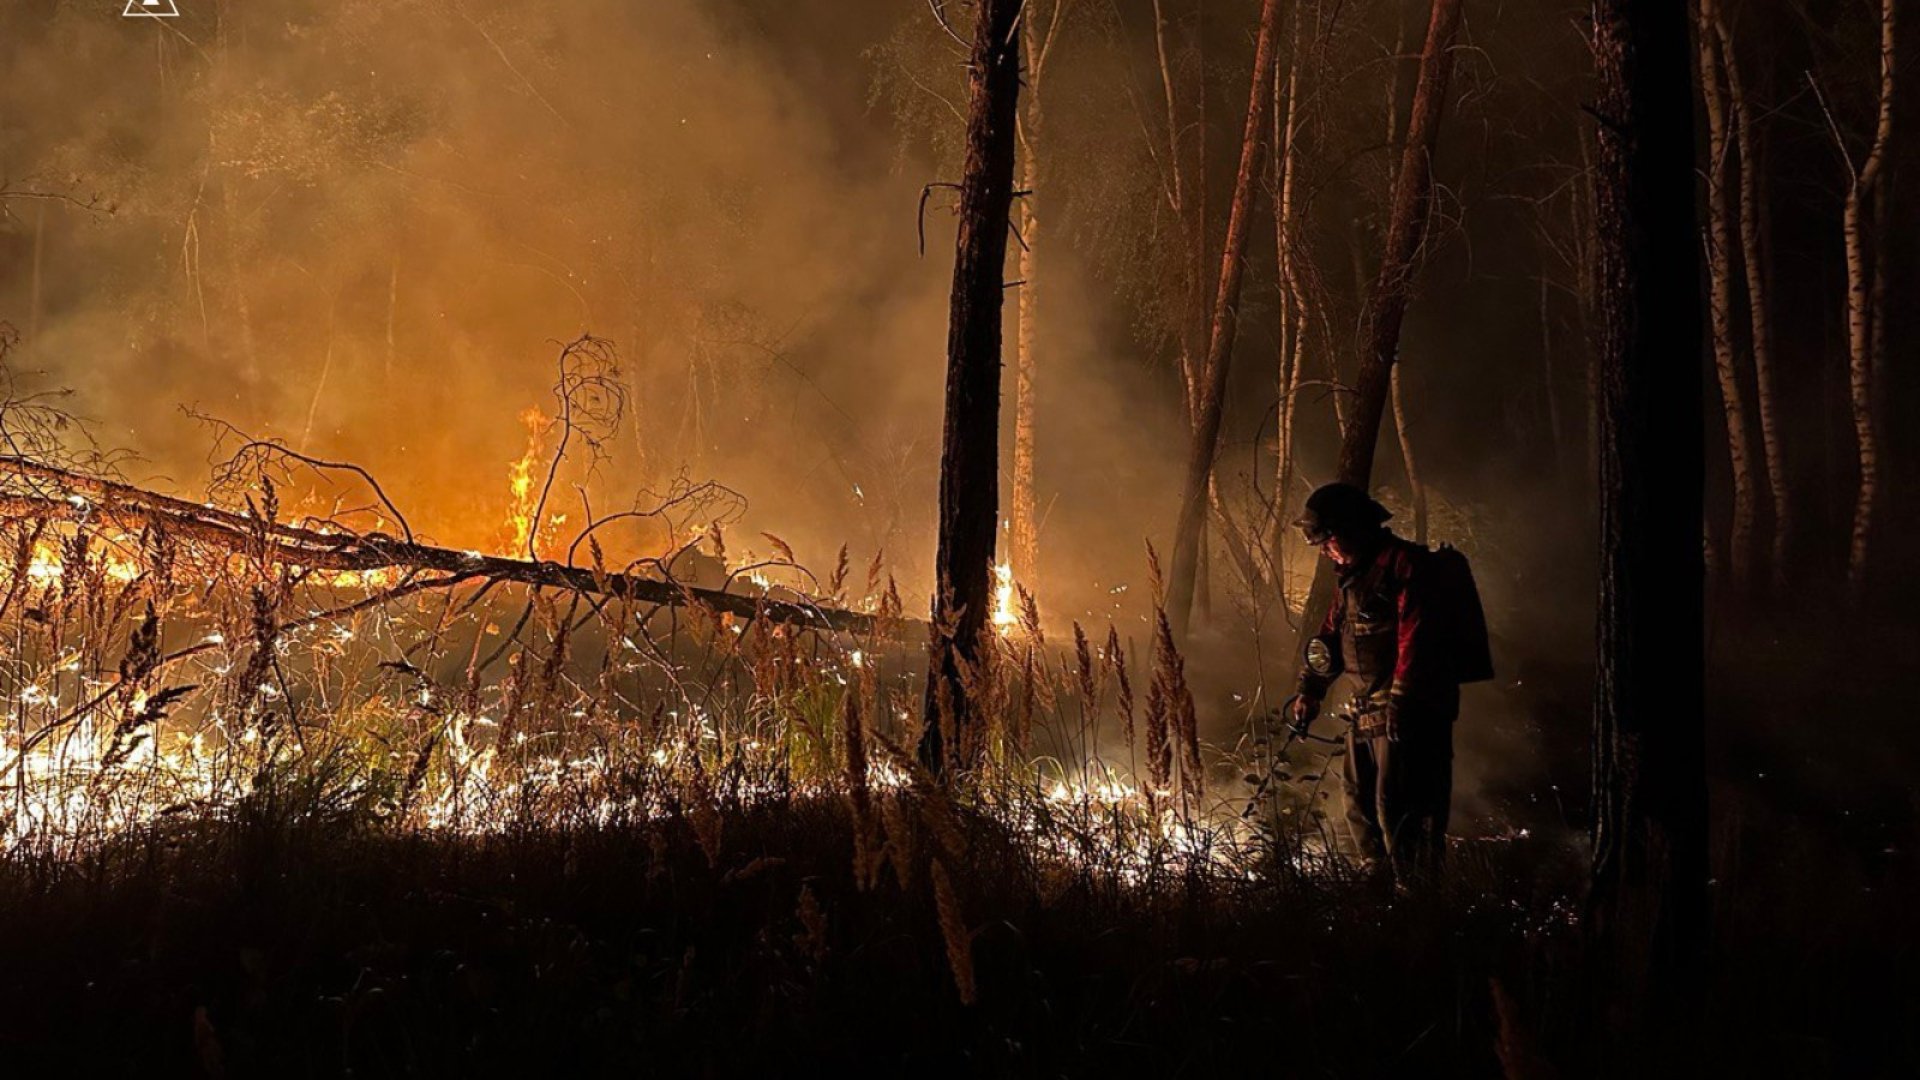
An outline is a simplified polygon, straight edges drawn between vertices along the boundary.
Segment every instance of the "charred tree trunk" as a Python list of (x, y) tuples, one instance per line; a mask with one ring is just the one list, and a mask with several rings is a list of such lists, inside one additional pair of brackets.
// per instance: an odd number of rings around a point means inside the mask
[(1749, 442), (1746, 393), (1739, 373), (1733, 331), (1733, 205), (1726, 187), (1730, 143), (1727, 130), (1727, 106), (1713, 27), (1716, 18), (1714, 0), (1697, 0), (1697, 42), (1700, 96), (1707, 124), (1706, 191), (1708, 226), (1705, 232), (1709, 281), (1712, 350), (1724, 415), (1733, 494), (1732, 520), (1726, 546), (1726, 563), (1729, 582), (1737, 593), (1750, 585), (1749, 565), (1756, 516), (1754, 462)]
[(1771, 343), (1771, 316), (1766, 279), (1763, 174), (1757, 155), (1757, 138), (1741, 75), (1733, 37), (1724, 18), (1714, 21), (1732, 114), (1738, 165), (1740, 238), (1750, 326), (1750, 345), (1756, 384), (1756, 405), (1772, 512), (1769, 551), (1770, 585), (1775, 596), (1785, 595), (1787, 558), (1796, 519), (1793, 494), (1787, 476)]
[[(1424, 236), (1432, 192), (1432, 162), (1452, 68), (1451, 48), (1461, 19), (1463, 0), (1433, 0), (1401, 163), (1396, 178), (1385, 253), (1368, 302), (1369, 316), (1367, 345), (1356, 380), (1355, 400), (1347, 410), (1337, 474), (1339, 481), (1368, 490), (1384, 411), (1387, 404), (1416, 257)], [(1327, 560), (1318, 562), (1302, 628), (1319, 625), (1331, 600), (1334, 580)]]
[(1599, 125), (1595, 182), (1597, 249), (1600, 561), (1596, 695), (1593, 738), (1594, 794), (1592, 887), (1588, 925), (1599, 948), (1599, 969), (1613, 980), (1606, 1002), (1626, 1041), (1626, 1067), (1657, 1064), (1674, 1072), (1686, 1063), (1662, 1055), (1684, 1050), (1700, 1013), (1707, 910), (1707, 798), (1704, 775), (1704, 564), (1696, 526), (1703, 514), (1705, 388), (1700, 373), (1701, 319), (1692, 113), (1675, 104), (1689, 99), (1688, 11), (1670, 0), (1595, 0), (1593, 23)]
[(1257, 177), (1263, 156), (1274, 63), (1278, 0), (1265, 0), (1261, 13), (1248, 112), (1204, 365), (1200, 370), (1199, 393), (1175, 538), (1168, 611), (1176, 630), (1184, 632), (1192, 608), (1199, 568), (1202, 533), (1207, 518), (1209, 486), (1221, 423), (1224, 393), (1236, 330), (1240, 288), (1245, 268), (1245, 248), (1250, 231)]
[(960, 669), (977, 661), (992, 602), (991, 567), (995, 552), (998, 505), (998, 430), (1005, 258), (1012, 205), (1020, 50), (1017, 36), (1022, 0), (978, 0), (969, 69), (969, 106), (954, 269), (952, 277), (940, 486), (940, 513), (922, 756), (937, 772), (947, 765), (942, 727), (959, 733), (969, 721), (971, 712)]

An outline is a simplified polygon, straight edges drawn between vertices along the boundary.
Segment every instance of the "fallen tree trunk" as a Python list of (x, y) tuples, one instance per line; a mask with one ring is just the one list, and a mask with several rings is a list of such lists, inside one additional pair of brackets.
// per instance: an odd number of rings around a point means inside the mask
[(615, 597), (666, 606), (697, 606), (742, 618), (764, 618), (805, 628), (857, 632), (873, 631), (884, 623), (878, 615), (796, 601), (738, 594), (625, 572), (608, 572), (546, 560), (532, 561), (436, 546), (385, 534), (319, 530), (266, 520), (15, 457), (0, 457), (0, 471), (33, 481), (33, 493), (0, 496), (0, 518), (77, 522), (104, 521), (129, 531), (152, 526), (198, 542), (258, 556), (275, 563), (317, 571), (365, 572), (389, 569), (442, 572), (467, 578), (510, 582)]

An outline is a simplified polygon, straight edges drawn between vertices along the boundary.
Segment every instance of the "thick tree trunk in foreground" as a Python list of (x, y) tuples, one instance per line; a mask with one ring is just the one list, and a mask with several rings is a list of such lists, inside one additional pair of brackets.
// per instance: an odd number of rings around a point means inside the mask
[(1756, 515), (1754, 461), (1749, 442), (1747, 397), (1739, 375), (1733, 330), (1733, 205), (1726, 183), (1730, 144), (1728, 135), (1727, 108), (1713, 26), (1716, 17), (1714, 0), (1698, 0), (1697, 48), (1699, 61), (1699, 90), (1707, 125), (1705, 173), (1708, 222), (1705, 238), (1709, 282), (1712, 350), (1724, 414), (1731, 475), (1733, 505), (1726, 560), (1728, 580), (1737, 593), (1750, 586), (1750, 560)]
[(1707, 799), (1704, 776), (1704, 567), (1699, 525), (1703, 512), (1705, 390), (1700, 368), (1701, 324), (1692, 112), (1686, 108), (1690, 81), (1688, 11), (1670, 0), (1594, 0), (1598, 130), (1595, 187), (1597, 235), (1600, 565), (1593, 748), (1594, 786), (1592, 890), (1588, 920), (1613, 1022), (1627, 1038), (1609, 1072), (1650, 1064), (1677, 1072), (1700, 1015), (1707, 912)]
[(1199, 393), (1191, 435), (1189, 457), (1176, 529), (1171, 577), (1168, 587), (1168, 612), (1176, 631), (1184, 632), (1192, 608), (1200, 560), (1202, 534), (1207, 516), (1209, 486), (1222, 418), (1223, 398), (1236, 331), (1240, 288), (1244, 276), (1246, 243), (1250, 232), (1257, 175), (1263, 158), (1275, 57), (1275, 30), (1280, 0), (1265, 0), (1261, 12), (1248, 113), (1205, 359), (1199, 373)]
[[(1451, 50), (1461, 18), (1463, 0), (1433, 0), (1401, 163), (1396, 177), (1385, 252), (1370, 295), (1367, 345), (1356, 380), (1356, 393), (1347, 413), (1337, 471), (1337, 480), (1369, 490), (1382, 419), (1388, 400), (1416, 256), (1422, 242), (1430, 206), (1433, 178), (1432, 163), (1452, 69)], [(1323, 559), (1318, 563), (1302, 627), (1317, 627), (1323, 619), (1334, 589), (1330, 562)]]
[(976, 662), (992, 604), (991, 566), (995, 552), (998, 505), (998, 439), (1004, 269), (1013, 187), (1020, 48), (1016, 31), (1022, 0), (978, 0), (969, 71), (969, 112), (951, 293), (940, 488), (940, 514), (922, 755), (935, 770), (945, 767), (943, 723), (956, 733), (968, 722), (969, 711), (960, 666)]

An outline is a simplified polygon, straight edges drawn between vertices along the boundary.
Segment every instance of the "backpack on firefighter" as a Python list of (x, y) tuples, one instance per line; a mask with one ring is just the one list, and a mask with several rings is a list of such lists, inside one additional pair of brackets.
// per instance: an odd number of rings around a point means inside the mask
[(1443, 543), (1436, 548), (1427, 549), (1421, 560), (1429, 577), (1429, 617), (1442, 623), (1434, 639), (1447, 643), (1449, 665), (1456, 683), (1464, 684), (1491, 680), (1495, 676), (1485, 613), (1469, 561), (1463, 553), (1449, 544)]

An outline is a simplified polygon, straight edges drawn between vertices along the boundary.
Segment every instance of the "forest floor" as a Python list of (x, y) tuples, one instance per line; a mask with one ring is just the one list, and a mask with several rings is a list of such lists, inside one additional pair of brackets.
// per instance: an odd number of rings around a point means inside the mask
[[(1445, 889), (1406, 897), (1336, 874), (1280, 874), (1235, 888), (1204, 880), (1143, 892), (1037, 877), (1019, 839), (978, 821), (952, 880), (973, 944), (975, 1004), (961, 1004), (934, 896), (886, 877), (862, 891), (849, 872), (850, 816), (842, 800), (796, 799), (730, 815), (715, 859), (689, 823), (464, 838), (302, 826), (264, 813), (149, 830), (79, 862), (0, 862), (0, 1058), (30, 1074), (412, 1076), (806, 1073), (829, 1062), (839, 1070), (1010, 1075), (1199, 1075), (1246, 1067), (1288, 1075), (1590, 1075), (1603, 1052), (1582, 999), (1576, 862), (1558, 837), (1456, 843)], [(1752, 760), (1789, 761), (1792, 753), (1742, 738), (1716, 748), (1715, 960), (1705, 1044), (1721, 1075), (1851, 1076), (1902, 1073), (1920, 1061), (1913, 982), (1884, 977), (1913, 969), (1911, 809), (1818, 797), (1820, 758), (1754, 773)], [(1778, 710), (1813, 707), (1774, 695)]]

